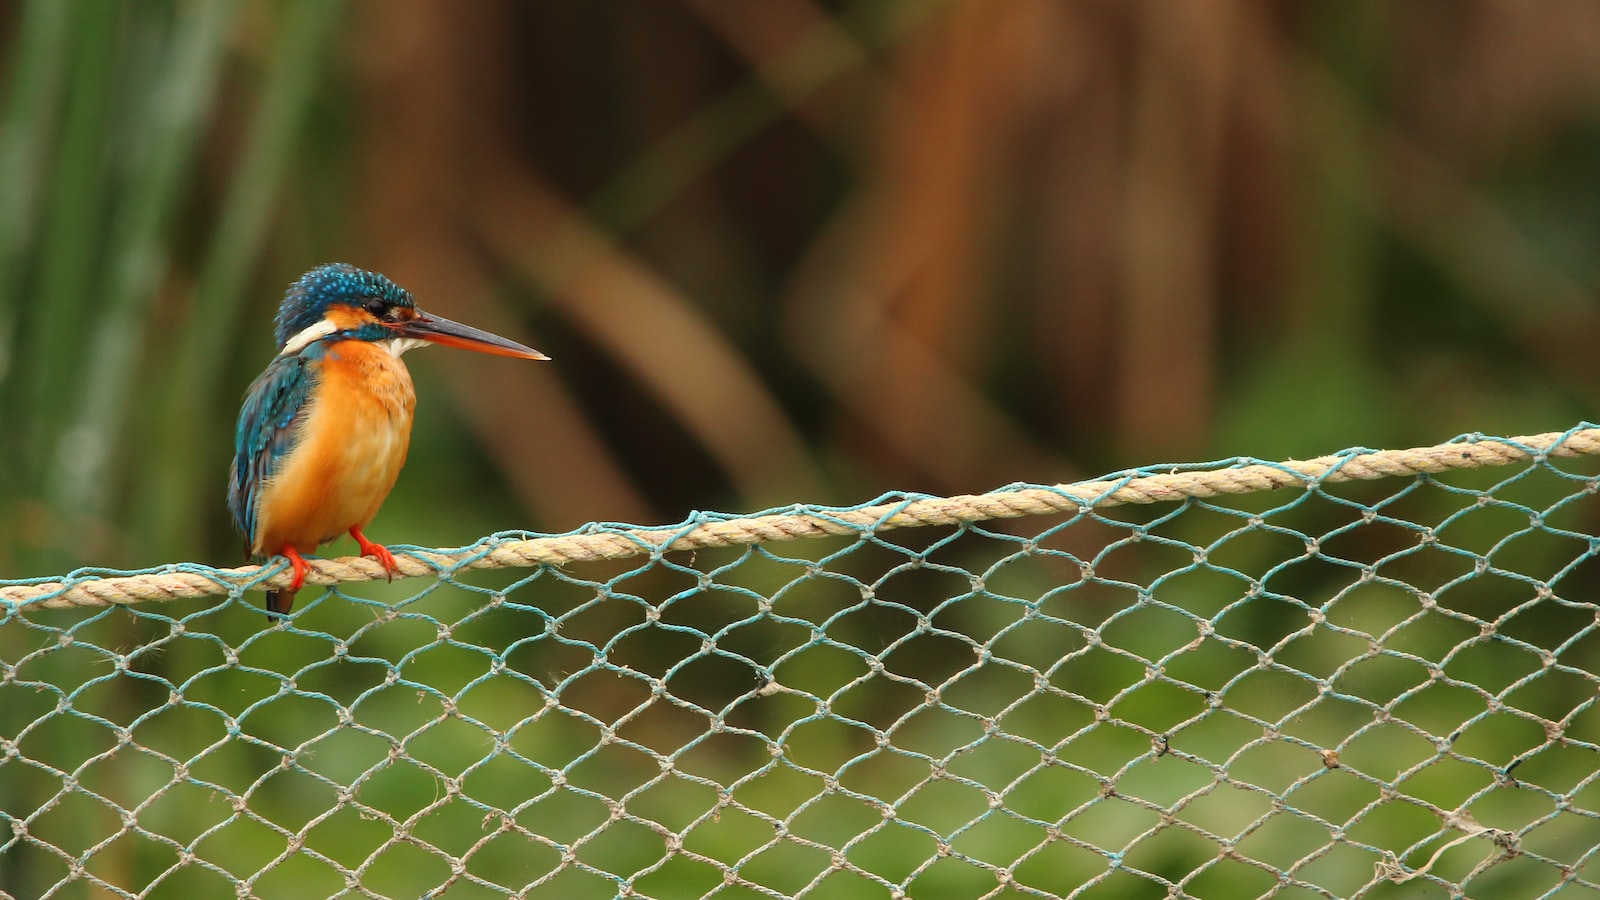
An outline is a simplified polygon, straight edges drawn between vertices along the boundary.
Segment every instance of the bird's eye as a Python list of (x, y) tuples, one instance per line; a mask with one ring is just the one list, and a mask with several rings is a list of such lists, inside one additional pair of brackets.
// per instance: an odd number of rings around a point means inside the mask
[(365, 309), (376, 317), (382, 318), (388, 310), (388, 304), (383, 300), (376, 298), (366, 300)]

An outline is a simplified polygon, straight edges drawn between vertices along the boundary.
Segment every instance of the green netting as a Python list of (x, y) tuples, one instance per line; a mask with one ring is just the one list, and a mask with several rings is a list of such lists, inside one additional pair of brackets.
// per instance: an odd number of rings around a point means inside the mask
[[(1599, 897), (1600, 565), (1600, 460), (1538, 455), (1521, 465), (1365, 482), (1310, 481), (1305, 488), (953, 526), (879, 531), (869, 524), (842, 536), (497, 573), (448, 568), (437, 578), (304, 592), (292, 622), (268, 625), (253, 594), (95, 609), (50, 609), (9, 601), (0, 620), (0, 889), (17, 897), (763, 897), (884, 898)], [(1124, 473), (1227, 470), (1253, 459)], [(72, 585), (121, 572), (80, 572)]]

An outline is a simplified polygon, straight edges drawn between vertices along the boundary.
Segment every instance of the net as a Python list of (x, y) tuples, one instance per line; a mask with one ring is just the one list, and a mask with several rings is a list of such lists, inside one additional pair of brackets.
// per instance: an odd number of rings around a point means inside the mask
[[(1600, 849), (1600, 562), (1600, 465), (1591, 457), (1600, 435), (1585, 427), (1544, 441), (1472, 437), (1428, 450), (1447, 463), (1376, 481), (1338, 477), (1386, 456), (1355, 450), (1312, 466), (1244, 460), (1128, 471), (1087, 486), (1019, 486), (976, 498), (1016, 516), (1023, 497), (1050, 498), (1065, 512), (1009, 518), (921, 512), (948, 499), (895, 494), (852, 508), (789, 507), (766, 518), (812, 523), (805, 539), (773, 540), (729, 517), (699, 515), (672, 529), (590, 526), (560, 546), (622, 540), (636, 555), (508, 569), (475, 569), (485, 559), (552, 539), (504, 533), (447, 555), (394, 548), (433, 577), (305, 590), (292, 621), (267, 624), (251, 591), (280, 570), (186, 566), (0, 583), (0, 888), (14, 897), (760, 897), (883, 898), (1600, 897), (1593, 857)], [(70, 608), (132, 582), (151, 598), (197, 579), (215, 595)], [(1288, 487), (1250, 492), (1242, 477), (1263, 469)], [(1147, 503), (1111, 505), (1137, 487)]]

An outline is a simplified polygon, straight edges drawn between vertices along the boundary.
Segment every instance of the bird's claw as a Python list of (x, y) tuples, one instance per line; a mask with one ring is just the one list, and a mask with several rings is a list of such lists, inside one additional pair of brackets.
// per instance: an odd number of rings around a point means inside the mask
[(351, 528), (349, 533), (357, 542), (361, 555), (365, 557), (371, 557), (378, 561), (385, 571), (387, 580), (392, 581), (393, 576), (397, 569), (397, 563), (392, 553), (382, 545), (370, 541), (361, 532), (359, 528)]

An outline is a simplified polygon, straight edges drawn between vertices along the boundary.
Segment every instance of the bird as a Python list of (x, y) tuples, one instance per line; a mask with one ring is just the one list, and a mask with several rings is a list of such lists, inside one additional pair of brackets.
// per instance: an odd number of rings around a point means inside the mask
[(275, 332), (277, 354), (249, 387), (238, 417), (227, 501), (248, 560), (285, 557), (293, 572), (290, 586), (267, 592), (265, 605), (269, 619), (286, 618), (309, 569), (303, 555), (347, 533), (355, 539), (362, 555), (376, 559), (391, 578), (397, 565), (391, 552), (363, 534), (397, 480), (408, 451), (415, 399), (411, 376), (400, 356), (409, 349), (434, 344), (529, 360), (546, 360), (545, 354), (524, 345), (418, 309), (411, 294), (385, 276), (345, 263), (329, 263), (313, 268), (288, 287), (277, 313)]

